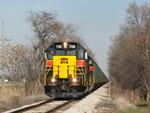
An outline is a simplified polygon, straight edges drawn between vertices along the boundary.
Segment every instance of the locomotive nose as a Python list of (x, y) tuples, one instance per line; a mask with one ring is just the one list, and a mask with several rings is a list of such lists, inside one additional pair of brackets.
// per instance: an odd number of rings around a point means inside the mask
[(54, 69), (53, 74), (54, 76), (58, 75), (58, 78), (62, 79), (69, 78), (71, 74), (72, 77), (75, 77), (76, 75), (76, 56), (54, 56), (53, 59), (54, 64), (53, 65), (53, 71)]

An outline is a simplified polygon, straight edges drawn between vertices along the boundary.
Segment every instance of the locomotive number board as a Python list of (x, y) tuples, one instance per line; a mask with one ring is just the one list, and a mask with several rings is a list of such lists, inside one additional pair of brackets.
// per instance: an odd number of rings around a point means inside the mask
[(75, 43), (64, 43), (66, 44), (62, 43), (56, 43), (54, 45), (56, 50), (57, 49), (76, 49), (77, 44)]

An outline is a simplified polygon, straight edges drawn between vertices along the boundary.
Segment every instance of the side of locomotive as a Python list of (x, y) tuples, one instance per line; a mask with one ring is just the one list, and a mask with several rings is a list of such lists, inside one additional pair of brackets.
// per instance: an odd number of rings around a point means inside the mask
[(60, 42), (52, 44), (49, 48), (46, 49), (45, 54), (45, 61), (46, 59), (45, 68), (44, 81), (45, 91), (46, 95), (58, 98), (59, 97), (69, 97), (82, 95), (82, 94), (92, 90), (107, 82), (107, 78), (106, 77), (95, 62), (94, 61), (87, 53), (85, 48), (82, 47), (79, 43), (73, 42)]

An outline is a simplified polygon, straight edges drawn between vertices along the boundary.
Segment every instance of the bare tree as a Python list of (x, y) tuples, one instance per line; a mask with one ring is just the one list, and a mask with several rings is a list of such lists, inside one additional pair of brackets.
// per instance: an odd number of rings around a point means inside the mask
[(8, 44), (7, 46), (6, 44), (5, 55), (5, 73), (10, 76), (13, 82), (20, 82), (24, 80), (22, 79), (25, 79), (27, 75), (27, 71), (25, 63), (25, 61), (29, 59), (29, 54), (28, 47), (24, 45), (12, 45)]
[[(127, 9), (127, 13), (128, 15), (126, 19), (125, 23), (122, 27), (119, 34), (115, 37), (110, 54), (109, 61), (109, 72), (111, 77), (116, 83), (121, 85), (122, 88), (127, 89), (133, 90), (138, 89), (139, 91), (143, 96), (146, 100), (146, 95), (150, 93), (150, 7), (148, 4), (144, 4), (140, 6), (137, 6), (135, 2), (133, 2), (129, 4), (129, 8)], [(145, 89), (144, 91), (142, 90)]]
[(28, 90), (33, 90), (32, 89), (34, 86), (34, 92), (32, 93), (37, 93), (42, 88), (41, 79), (42, 74), (43, 76), (44, 70), (44, 64), (43, 66), (44, 58), (44, 53), (45, 49), (47, 46), (49, 44), (56, 38), (58, 33), (58, 29), (59, 29), (61, 25), (56, 19), (56, 15), (49, 13), (45, 12), (41, 12), (33, 13), (35, 12), (30, 12), (30, 15), (27, 20), (31, 25), (33, 30), (34, 36), (33, 35), (34, 39), (35, 40), (31, 40), (33, 45), (32, 56), (33, 59), (32, 64), (33, 64), (32, 67), (33, 72), (31, 72), (29, 77), (28, 80), (28, 84), (30, 84), (31, 89), (29, 87)]

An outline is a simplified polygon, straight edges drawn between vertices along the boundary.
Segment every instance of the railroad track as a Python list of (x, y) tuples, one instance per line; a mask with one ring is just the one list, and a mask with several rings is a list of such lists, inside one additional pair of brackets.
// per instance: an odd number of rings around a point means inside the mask
[(70, 105), (72, 105), (79, 101), (80, 100), (76, 100), (72, 99), (73, 100), (70, 100), (56, 107), (51, 110), (50, 110), (47, 112), (45, 113), (58, 113), (56, 112), (62, 113), (60, 112), (66, 109), (69, 109), (67, 108), (72, 106)]
[(58, 111), (58, 112), (63, 109), (70, 107), (72, 104), (80, 100), (76, 100), (72, 99), (70, 100), (50, 100), (43, 102), (40, 103), (35, 105), (30, 106), (23, 108), (22, 108), (15, 110), (7, 112), (4, 113), (54, 113)]

